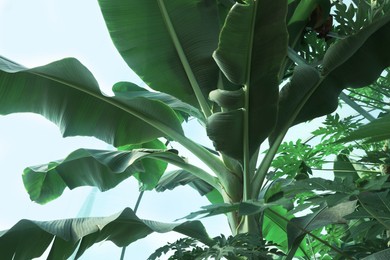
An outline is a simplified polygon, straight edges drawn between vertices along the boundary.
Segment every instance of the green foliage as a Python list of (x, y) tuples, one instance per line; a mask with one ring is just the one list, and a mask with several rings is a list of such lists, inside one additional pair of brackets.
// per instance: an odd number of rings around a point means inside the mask
[[(64, 189), (88, 185), (97, 187), (102, 191), (113, 188), (131, 175), (139, 181), (141, 190), (163, 191), (187, 184), (213, 203), (191, 214), (187, 218), (223, 214), (227, 216), (233, 236), (210, 239), (200, 221), (168, 224), (139, 219), (130, 208), (108, 218), (71, 219), (47, 222), (23, 220), (9, 230), (0, 232), (0, 257), (20, 259), (37, 257), (49, 246), (51, 259), (67, 257), (75, 250), (78, 257), (94, 243), (107, 239), (122, 247), (153, 232), (176, 231), (189, 237), (169, 244), (157, 250), (149, 259), (155, 259), (168, 252), (174, 253), (170, 259), (265, 259), (279, 256), (313, 258), (321, 255), (326, 259), (359, 258), (384, 250), (389, 240), (389, 156), (388, 143), (378, 142), (389, 139), (389, 117), (387, 113), (389, 100), (390, 26), (389, 1), (356, 1), (348, 7), (341, 3), (332, 4), (329, 0), (289, 1), (165, 0), (98, 0), (99, 4), (112, 40), (123, 59), (154, 91), (147, 90), (128, 82), (119, 82), (113, 86), (114, 97), (103, 96), (91, 73), (77, 60), (69, 58), (36, 68), (28, 69), (0, 56), (0, 113), (35, 112), (58, 124), (64, 136), (83, 135), (94, 136), (116, 146), (114, 152), (80, 149), (70, 154), (67, 158), (24, 170), (23, 180), (31, 199), (39, 203), (46, 203), (60, 196)], [(327, 114), (324, 124), (312, 132), (312, 138), (281, 143), (290, 126)], [(181, 123), (195, 117), (205, 128), (216, 151), (199, 144), (185, 135)], [(178, 142), (207, 166), (201, 168), (186, 161), (177, 149), (169, 149), (161, 142), (165, 140)], [(346, 87), (351, 89), (340, 97), (362, 115), (328, 115), (339, 106), (339, 96)], [(371, 120), (373, 116), (363, 109), (375, 109), (375, 113), (381, 112), (381, 118), (363, 126), (365, 119)], [(260, 147), (268, 137), (270, 147), (262, 158)], [(165, 172), (169, 163), (180, 169)], [(361, 143), (358, 139), (366, 139), (374, 144)], [(332, 13), (337, 23), (332, 24)]]
[(247, 234), (239, 234), (235, 236), (230, 236), (227, 238), (223, 235), (213, 238), (215, 242), (212, 247), (207, 247), (200, 245), (197, 240), (189, 238), (181, 239), (160, 248), (147, 259), (152, 260), (159, 259), (159, 257), (170, 252), (175, 252), (167, 259), (172, 260), (180, 259), (182, 260), (189, 259), (187, 260), (198, 259), (221, 259), (225, 258), (230, 259), (237, 259), (235, 260), (244, 259), (252, 260), (259, 259), (272, 259), (283, 256), (283, 253), (277, 250), (274, 244), (268, 243), (260, 237), (258, 236)]

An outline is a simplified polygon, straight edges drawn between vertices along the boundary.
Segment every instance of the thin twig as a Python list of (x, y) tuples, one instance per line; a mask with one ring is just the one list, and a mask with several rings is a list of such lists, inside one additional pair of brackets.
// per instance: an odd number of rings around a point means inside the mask
[[(133, 212), (134, 212), (135, 215), (137, 211), (139, 206), (144, 193), (143, 189), (139, 194), (139, 195), (136, 202)], [(121, 253), (120, 260), (124, 260), (124, 258), (126, 251), (127, 246), (124, 246), (122, 249)]]

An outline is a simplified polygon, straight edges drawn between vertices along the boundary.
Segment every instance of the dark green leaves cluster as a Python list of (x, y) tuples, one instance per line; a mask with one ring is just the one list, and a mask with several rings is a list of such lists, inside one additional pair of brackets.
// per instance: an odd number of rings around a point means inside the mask
[(171, 260), (182, 260), (186, 259), (190, 260), (197, 259), (221, 259), (225, 258), (230, 259), (272, 259), (283, 256), (283, 253), (279, 251), (275, 248), (276, 245), (267, 242), (260, 237), (255, 235), (245, 234), (239, 234), (235, 236), (230, 236), (227, 238), (223, 235), (213, 238), (215, 244), (211, 247), (206, 247), (199, 244), (197, 240), (190, 238), (181, 239), (160, 248), (147, 259), (150, 260), (160, 259), (159, 257), (170, 252), (174, 254), (167, 259)]

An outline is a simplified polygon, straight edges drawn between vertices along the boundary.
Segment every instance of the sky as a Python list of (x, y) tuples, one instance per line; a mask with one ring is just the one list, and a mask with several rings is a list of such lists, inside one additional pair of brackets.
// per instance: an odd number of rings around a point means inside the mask
[[(69, 0), (65, 1), (53, 0), (0, 0), (0, 55), (28, 67), (40, 66), (67, 57), (74, 57), (81, 61), (94, 75), (105, 93), (110, 93), (111, 86), (118, 81), (130, 81), (142, 85), (141, 80), (130, 70), (117, 52), (109, 37), (96, 0)], [(106, 143), (90, 137), (74, 137), (62, 138), (57, 126), (38, 115), (25, 113), (0, 116), (0, 230), (8, 229), (21, 219), (48, 220), (76, 217), (92, 188), (84, 187), (73, 190), (66, 190), (60, 198), (43, 206), (31, 202), (24, 188), (21, 176), (23, 169), (29, 166), (41, 164), (66, 157), (69, 153), (79, 148), (112, 149)], [(163, 193), (147, 192), (144, 196), (137, 214), (140, 218), (171, 222), (186, 215), (191, 212), (199, 210), (201, 206), (208, 205), (208, 201), (189, 187), (181, 187), (174, 191)], [(109, 216), (135, 204), (138, 193), (138, 187), (135, 180), (129, 179), (114, 189), (104, 193), (96, 192), (95, 203), (91, 213), (92, 216)], [(145, 259), (159, 247), (165, 245), (167, 241), (173, 242), (179, 238), (178, 234), (173, 233), (151, 235), (130, 245), (126, 252), (126, 259)], [(109, 242), (104, 242), (96, 245), (85, 253), (81, 259), (119, 259), (121, 249)], [(228, 225), (223, 216), (206, 219), (203, 221), (212, 237), (222, 233), (229, 235)], [(192, 130), (192, 135), (198, 136), (198, 132)], [(193, 129), (192, 125), (186, 129)]]

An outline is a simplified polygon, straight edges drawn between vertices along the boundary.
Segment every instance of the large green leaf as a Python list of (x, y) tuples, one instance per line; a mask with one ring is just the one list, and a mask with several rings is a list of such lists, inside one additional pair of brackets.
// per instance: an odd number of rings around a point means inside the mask
[(360, 139), (366, 139), (366, 142), (375, 142), (390, 139), (390, 114), (373, 121), (360, 127), (356, 130), (351, 133), (346, 137), (339, 140), (338, 142), (347, 142)]
[[(154, 189), (167, 168), (167, 163), (163, 161), (150, 158), (142, 158), (143, 171), (139, 171), (132, 175), (139, 181), (140, 186), (140, 190), (152, 190)], [(128, 151), (132, 152), (135, 149), (153, 149), (156, 151), (160, 150), (161, 151), (167, 150), (166, 145), (157, 139), (150, 142), (144, 143), (143, 144), (129, 145), (118, 147), (118, 150), (123, 151)], [(171, 149), (170, 152), (176, 153), (176, 150)]]
[(355, 181), (360, 178), (354, 166), (347, 156), (344, 154), (338, 154), (334, 163), (334, 172), (335, 178), (346, 179), (346, 178), (350, 178), (354, 181)]
[[(286, 58), (288, 36), (285, 22), (287, 9), (287, 1), (248, 1), (244, 4), (236, 3), (229, 13), (221, 33), (218, 47), (213, 56), (225, 76), (232, 82), (238, 85), (244, 85), (245, 97), (245, 103), (242, 109), (214, 114), (208, 123), (208, 130), (210, 138), (216, 143), (217, 149), (238, 160), (243, 157), (244, 136), (249, 135), (249, 151), (253, 154), (261, 143), (268, 135), (273, 128), (276, 122), (277, 104), (279, 88), (279, 75), (282, 61)], [(236, 127), (243, 125), (244, 127)]]
[(102, 94), (94, 77), (80, 62), (75, 59), (70, 58), (55, 62), (44, 66), (31, 69), (27, 69), (5, 58), (0, 57), (0, 114), (7, 114), (19, 112), (31, 112), (40, 114), (59, 126), (64, 136), (86, 135), (93, 136), (116, 146), (131, 143), (143, 143), (168, 134), (183, 134), (180, 121), (173, 110), (160, 101), (139, 96), (132, 98), (109, 97)]
[[(74, 251), (77, 250), (76, 258), (78, 258), (90, 247), (94, 244), (106, 240), (110, 240), (119, 247), (125, 246), (154, 232), (163, 233), (174, 231), (196, 239), (208, 245), (212, 245), (213, 241), (208, 235), (203, 225), (198, 221), (188, 221), (183, 223), (171, 224), (139, 219), (130, 208), (126, 208), (121, 212), (108, 217), (69, 219), (50, 221), (43, 221), (21, 220), (9, 230), (0, 232), (0, 250), (2, 259), (13, 259), (17, 260), (32, 259), (41, 256), (44, 251), (49, 247), (50, 252), (47, 259), (66, 259), (71, 256)], [(53, 245), (50, 243), (55, 237)]]
[(362, 259), (363, 260), (385, 260), (390, 259), (390, 249), (386, 249), (384, 250), (383, 250), (379, 252), (373, 254)]
[(302, 241), (306, 234), (312, 231), (330, 224), (339, 223), (346, 223), (346, 221), (343, 217), (351, 213), (355, 210), (356, 204), (356, 200), (341, 203), (335, 206), (330, 208), (325, 206), (311, 214), (301, 217), (291, 219), (287, 226), (287, 230), (289, 251), (289, 256), (292, 258), (299, 247)]
[(210, 91), (216, 88), (219, 73), (218, 68), (210, 56), (217, 46), (220, 27), (220, 21), (230, 6), (224, 3), (216, 3), (220, 1), (188, 0), (135, 0), (131, 1), (111, 0), (98, 0), (112, 40), (119, 52), (130, 67), (152, 88), (172, 95), (194, 106), (200, 107), (197, 99), (207, 107), (206, 97)]
[(320, 82), (320, 74), (315, 67), (303, 64), (295, 67), (293, 75), (290, 81), (284, 86), (280, 92), (279, 106), (277, 123), (274, 130), (270, 137), (270, 143), (273, 143), (275, 139), (279, 134), (283, 134), (286, 129), (292, 124), (295, 118), (307, 100), (316, 88), (318, 83)]
[[(275, 206), (264, 211), (262, 230), (265, 239), (278, 245), (280, 249), (286, 252), (288, 251), (288, 246), (287, 227), (289, 219), (293, 218), (293, 215), (289, 213), (286, 209), (281, 206)], [(305, 252), (307, 251), (305, 243), (301, 243), (298, 251), (296, 256), (304, 256), (302, 255), (308, 256), (309, 254)]]
[(30, 199), (42, 204), (46, 203), (60, 196), (66, 187), (72, 189), (82, 186), (94, 186), (103, 191), (113, 188), (125, 179), (134, 174), (145, 175), (151, 175), (155, 177), (143, 178), (139, 177), (139, 179), (144, 180), (146, 186), (151, 186), (158, 180), (165, 170), (167, 164), (163, 161), (175, 161), (185, 163), (183, 159), (177, 155), (174, 151), (153, 149), (134, 149), (131, 151), (108, 151), (100, 150), (80, 149), (73, 152), (63, 160), (52, 162), (48, 164), (25, 168), (23, 175), (23, 179), (26, 189), (30, 195)]
[[(353, 88), (358, 88), (366, 86), (375, 81), (386, 67), (390, 66), (390, 53), (387, 46), (390, 46), (390, 15), (387, 15), (364, 28), (356, 34), (339, 41), (329, 48), (325, 55), (322, 65), (322, 76), (324, 77), (321, 83), (313, 94), (308, 100), (296, 118), (294, 124), (315, 118), (332, 112), (337, 108), (338, 102), (338, 97), (342, 90), (348, 87)], [(296, 96), (289, 95), (285, 96), (286, 102), (300, 98)], [(308, 81), (307, 84), (312, 84)]]
[(195, 176), (189, 172), (185, 170), (177, 170), (165, 173), (159, 181), (155, 189), (158, 192), (163, 192), (166, 190), (172, 190), (180, 186), (188, 185), (197, 191), (198, 191), (201, 196), (206, 196), (209, 201), (214, 204), (219, 203), (223, 203), (223, 198), (220, 192), (214, 188), (214, 187), (198, 177)]
[(176, 111), (183, 113), (185, 117), (192, 116), (198, 119), (204, 123), (205, 121), (204, 115), (196, 108), (188, 104), (181, 101), (173, 96), (163, 93), (155, 92), (151, 92), (145, 89), (140, 87), (133, 83), (127, 82), (119, 82), (114, 85), (112, 90), (115, 94), (115, 96), (130, 100), (136, 97), (143, 97), (154, 100), (158, 100), (162, 102), (170, 107)]
[(372, 218), (382, 225), (384, 230), (390, 230), (390, 201), (389, 203), (390, 195), (388, 188), (386, 191), (380, 192), (363, 192), (357, 196), (358, 200), (360, 204), (358, 210), (344, 217), (347, 219)]

